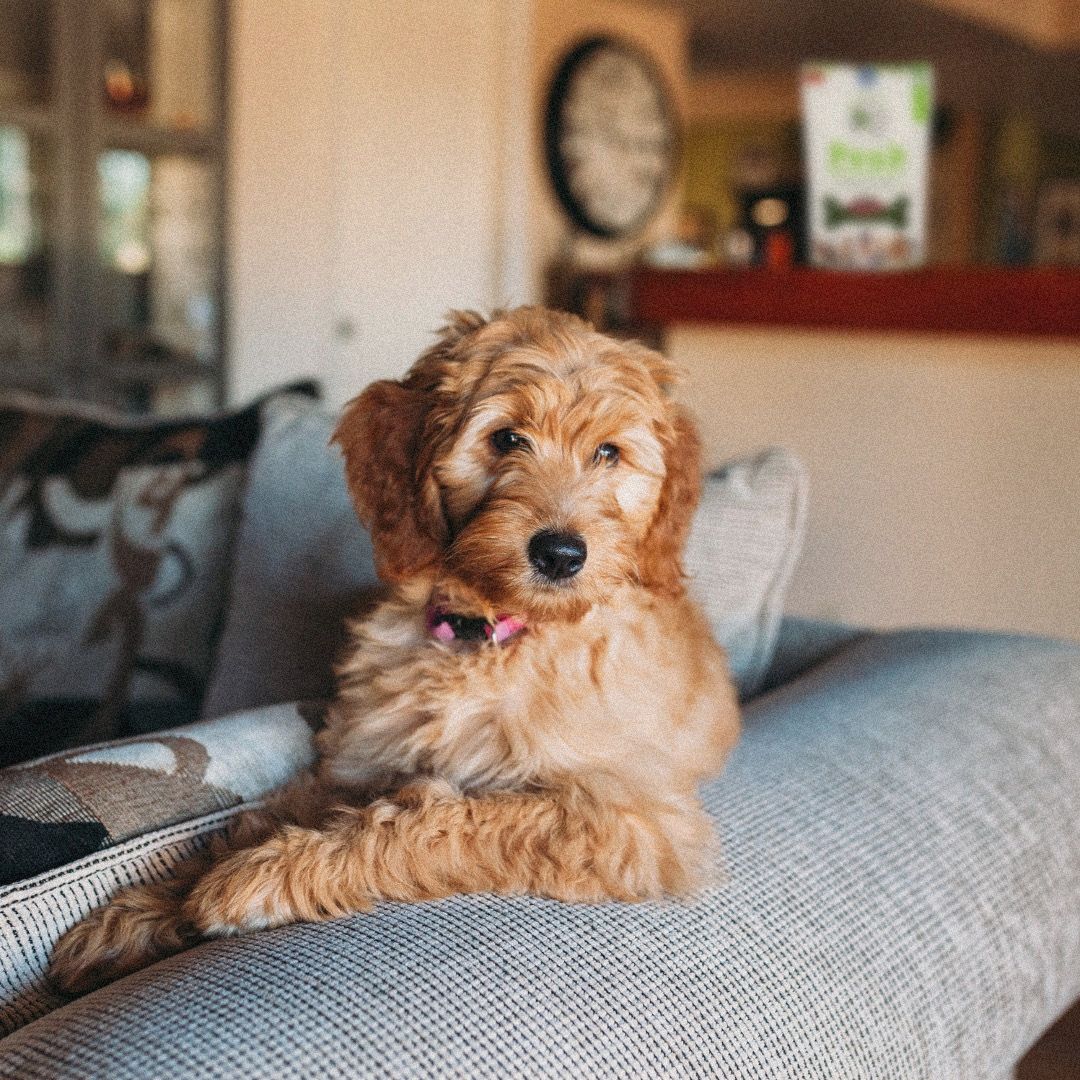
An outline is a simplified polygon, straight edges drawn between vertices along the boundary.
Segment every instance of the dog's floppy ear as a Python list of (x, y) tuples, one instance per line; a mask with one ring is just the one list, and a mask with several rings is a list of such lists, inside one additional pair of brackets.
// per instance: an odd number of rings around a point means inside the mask
[(359, 518), (371, 533), (377, 572), (385, 581), (396, 582), (421, 572), (436, 562), (440, 545), (421, 503), (417, 470), (418, 450), (426, 416), (425, 393), (398, 382), (383, 380), (370, 385), (364, 392), (347, 404), (332, 438), (344, 454), (346, 482)]
[(656, 384), (665, 398), (669, 398), (683, 380), (684, 374), (680, 367), (661, 353), (637, 341), (630, 340), (621, 344), (622, 350), (645, 367), (649, 375)]
[(378, 574), (386, 581), (399, 582), (436, 566), (447, 536), (438, 489), (429, 467), (431, 455), (424, 439), (436, 389), (449, 364), (454, 362), (454, 349), (466, 335), (486, 324), (484, 318), (471, 312), (452, 312), (436, 343), (420, 357), (403, 381), (382, 380), (374, 383), (346, 405), (332, 439), (343, 451), (347, 484), (359, 518), (371, 533)]
[[(682, 554), (700, 497), (702, 482), (702, 452), (700, 436), (693, 418), (682, 406), (666, 399), (666, 423), (660, 433), (663, 449), (665, 476), (656, 512), (638, 552), (639, 576), (646, 587), (668, 594), (681, 592), (684, 580)], [(657, 352), (640, 346), (637, 356), (645, 363), (664, 396), (668, 399), (682, 378), (679, 368)]]

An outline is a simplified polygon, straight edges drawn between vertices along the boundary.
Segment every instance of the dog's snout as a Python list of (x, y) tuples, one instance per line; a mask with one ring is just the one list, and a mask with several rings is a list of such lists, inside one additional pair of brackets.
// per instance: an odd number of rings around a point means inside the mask
[(528, 555), (530, 563), (545, 577), (554, 582), (575, 576), (585, 564), (587, 553), (587, 547), (584, 539), (579, 534), (546, 530), (536, 533), (531, 539), (528, 546)]

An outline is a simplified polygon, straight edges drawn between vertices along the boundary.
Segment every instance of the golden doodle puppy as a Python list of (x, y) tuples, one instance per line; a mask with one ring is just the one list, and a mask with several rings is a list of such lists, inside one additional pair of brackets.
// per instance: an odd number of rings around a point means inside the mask
[(241, 814), (231, 830), (169, 881), (126, 889), (60, 940), (50, 970), (61, 989), (79, 993), (207, 938), (368, 910), (378, 900), (421, 901), (461, 892), (530, 893), (566, 901), (639, 900), (685, 893), (701, 882), (711, 859), (712, 827), (698, 799), (698, 784), (719, 769), (738, 736), (738, 710), (724, 655), (685, 590), (680, 556), (700, 491), (699, 441), (689, 417), (669, 396), (676, 373), (659, 353), (603, 336), (573, 316), (523, 307), (490, 319), (459, 312), (401, 382), (378, 381), (347, 406), (334, 437), (344, 453), (348, 484), (360, 518), (371, 531), (379, 571), (391, 597), (354, 627), (327, 724), (317, 737), (318, 765), (261, 809)]

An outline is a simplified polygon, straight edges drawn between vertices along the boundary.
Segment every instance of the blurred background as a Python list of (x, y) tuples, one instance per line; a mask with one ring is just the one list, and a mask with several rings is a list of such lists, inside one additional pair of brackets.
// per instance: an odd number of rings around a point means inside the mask
[[(795, 613), (888, 626), (912, 621), (1000, 627), (1080, 637), (1080, 10), (1079, 0), (655, 0), (457, 0), (0, 0), (0, 380), (4, 385), (138, 412), (185, 413), (217, 408), (299, 376), (315, 376), (333, 408), (375, 378), (401, 375), (449, 308), (548, 300), (664, 346), (689, 372), (685, 392), (700, 417), (713, 462), (768, 443), (790, 446), (809, 466), (812, 498), (806, 553), (791, 591)], [(798, 70), (807, 61), (930, 63), (934, 81), (926, 268), (905, 273), (848, 274), (806, 268), (806, 175)], [(583, 61), (605, 53), (618, 61), (605, 77)]]

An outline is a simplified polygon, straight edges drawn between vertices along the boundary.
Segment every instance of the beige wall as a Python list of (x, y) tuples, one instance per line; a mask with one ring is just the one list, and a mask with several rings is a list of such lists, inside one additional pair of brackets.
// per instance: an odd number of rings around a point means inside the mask
[[(665, 76), (677, 109), (685, 116), (689, 81), (688, 29), (685, 17), (678, 11), (640, 3), (599, 0), (587, 4), (576, 0), (534, 0), (533, 14), (531, 151), (529, 173), (529, 260), (533, 295), (542, 296), (544, 275), (551, 263), (564, 252), (571, 237), (570, 225), (558, 204), (546, 172), (542, 138), (543, 111), (551, 78), (566, 53), (578, 42), (598, 34), (615, 34), (637, 45), (653, 58)], [(625, 258), (643, 243), (672, 233), (679, 201), (678, 190), (673, 190), (659, 215), (643, 236), (621, 244), (580, 238), (574, 245), (575, 256), (594, 265), (606, 266)]]
[(228, 265), (229, 395), (239, 402), (270, 386), (298, 376), (324, 376), (336, 349), (333, 331), (336, 314), (333, 293), (336, 197), (333, 135), (340, 106), (335, 101), (334, 65), (338, 58), (337, 15), (342, 9), (337, 0), (233, 0), (231, 7), (229, 142)]
[(524, 0), (466, 0), (449, 7), (420, 0), (368, 0), (361, 6), (334, 0), (232, 0), (230, 193), (230, 396), (237, 401), (288, 378), (312, 374), (323, 380), (331, 405), (338, 405), (374, 378), (400, 374), (424, 347), (447, 308), (517, 302), (527, 297), (528, 260), (524, 220), (528, 217), (525, 173), (529, 4)]
[(951, 624), (1080, 636), (1080, 344), (683, 327), (670, 334), (669, 350), (691, 373), (687, 395), (702, 423), (713, 462), (753, 447), (782, 444), (796, 451), (809, 467), (811, 486), (807, 547), (791, 587), (790, 609), (805, 615), (845, 619), (870, 625)]
[(500, 257), (502, 165), (500, 142), (505, 97), (503, 55), (506, 32), (500, 0), (472, 0), (454, 5), (454, 17), (448, 17), (446, 5), (419, 0), (367, 0), (340, 41), (341, 91), (347, 102), (333, 133), (338, 173), (337, 308), (357, 330), (327, 380), (332, 399), (340, 400), (358, 391), (370, 378), (400, 375), (430, 340), (450, 307), (488, 308), (504, 299)]

